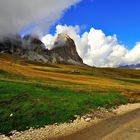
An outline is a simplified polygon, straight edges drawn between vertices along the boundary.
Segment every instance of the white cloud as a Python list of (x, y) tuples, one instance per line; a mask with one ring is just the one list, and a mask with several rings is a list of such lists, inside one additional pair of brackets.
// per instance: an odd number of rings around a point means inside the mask
[(132, 50), (128, 51), (128, 52), (125, 57), (125, 59), (126, 63), (131, 64), (135, 64), (140, 63), (140, 42), (138, 42), (134, 48)]
[(58, 0), (60, 1), (52, 0), (0, 0), (0, 34), (2, 35), (12, 33), (16, 33), (20, 31), (24, 28), (32, 25), (34, 27), (33, 31), (39, 33), (44, 29), (47, 30), (50, 26), (51, 25), (62, 16), (63, 13), (66, 9), (80, 1), (81, 0)]
[(137, 43), (132, 50), (128, 50), (124, 45), (118, 43), (118, 41), (116, 35), (110, 36), (106, 36), (103, 32), (102, 30), (97, 30), (93, 28), (91, 28), (89, 32), (86, 32), (81, 35), (82, 36), (79, 35), (80, 27), (78, 26), (71, 26), (63, 25), (65, 26), (59, 25), (56, 28), (56, 34), (53, 36), (49, 34), (45, 36), (42, 40), (45, 44), (51, 48), (57, 35), (57, 34), (62, 33), (67, 34), (74, 40), (79, 54), (86, 64), (93, 66), (104, 67), (116, 67), (120, 65), (131, 64), (135, 64), (140, 63), (140, 43)]

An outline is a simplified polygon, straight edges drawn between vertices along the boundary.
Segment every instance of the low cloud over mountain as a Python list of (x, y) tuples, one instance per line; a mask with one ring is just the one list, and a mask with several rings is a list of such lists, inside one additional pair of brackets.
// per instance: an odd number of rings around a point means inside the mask
[(16, 35), (8, 37), (2, 37), (4, 38), (0, 40), (0, 55), (3, 53), (8, 54), (13, 56), (17, 56), (24, 59), (28, 61), (44, 63), (44, 64), (49, 63), (58, 63), (65, 64), (80, 65), (84, 65), (83, 61), (78, 54), (76, 48), (75, 43), (68, 35), (64, 34), (58, 34), (58, 36), (56, 38), (52, 47), (52, 49), (48, 50), (42, 42), (37, 36), (29, 35), (25, 35), (23, 38), (18, 35)]

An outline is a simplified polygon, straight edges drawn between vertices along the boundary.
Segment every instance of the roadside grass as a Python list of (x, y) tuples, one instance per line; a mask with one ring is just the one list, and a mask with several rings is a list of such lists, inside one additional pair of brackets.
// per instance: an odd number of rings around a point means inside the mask
[(28, 83), (29, 84), (21, 83), (4, 81), (0, 81), (0, 121), (1, 119), (0, 126), (0, 133), (8, 134), (11, 130), (16, 130), (20, 131), (28, 129), (30, 127), (41, 127), (48, 124), (67, 122), (74, 119), (74, 115), (82, 115), (88, 112), (92, 109), (95, 109), (99, 107), (111, 108), (127, 102), (127, 99), (118, 93), (114, 92), (110, 92), (100, 93), (96, 92), (92, 93), (81, 91), (76, 91), (65, 89), (55, 88), (38, 84), (34, 84)]

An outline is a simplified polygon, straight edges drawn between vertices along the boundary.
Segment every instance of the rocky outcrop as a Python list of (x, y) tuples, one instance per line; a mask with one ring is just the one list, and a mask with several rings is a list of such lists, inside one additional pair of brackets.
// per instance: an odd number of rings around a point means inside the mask
[(27, 35), (22, 38), (18, 35), (17, 35), (10, 37), (6, 37), (0, 40), (0, 52), (2, 53), (6, 53), (19, 56), (24, 59), (36, 62), (47, 63), (57, 63), (68, 64), (79, 65), (83, 65), (83, 61), (82, 60), (78, 54), (76, 48), (76, 46), (74, 42), (68, 35), (64, 34), (59, 34), (54, 44), (53, 49), (49, 50), (46, 47), (42, 42), (37, 36)]
[(78, 65), (83, 64), (83, 62), (81, 58), (80, 57), (77, 52), (75, 43), (74, 42), (68, 35), (64, 34), (59, 34), (54, 44), (54, 49), (50, 50), (50, 55), (51, 55), (53, 59), (52, 60), (53, 63), (66, 63)]

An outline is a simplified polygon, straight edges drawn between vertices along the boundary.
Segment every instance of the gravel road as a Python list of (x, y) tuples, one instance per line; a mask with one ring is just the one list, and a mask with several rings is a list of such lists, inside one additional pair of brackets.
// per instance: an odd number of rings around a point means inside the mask
[(68, 136), (62, 137), (55, 139), (56, 140), (140, 140), (140, 108), (120, 116), (116, 116), (105, 120), (95, 125), (88, 128), (86, 128), (81, 131), (80, 131)]

